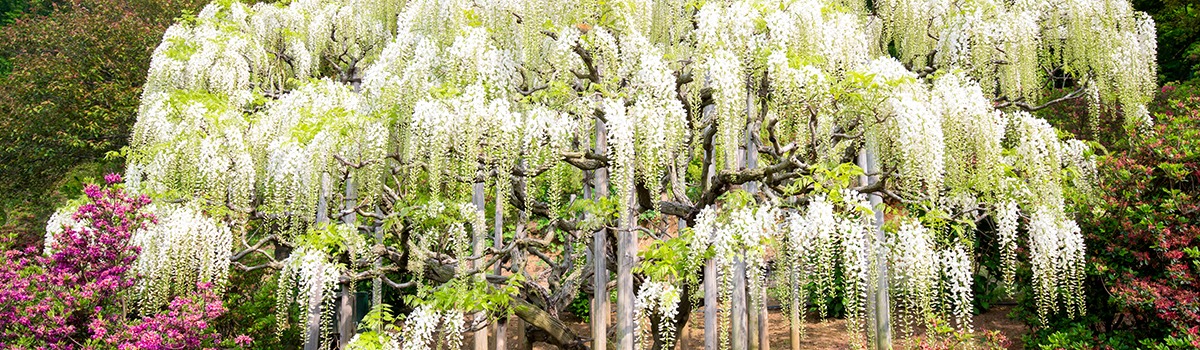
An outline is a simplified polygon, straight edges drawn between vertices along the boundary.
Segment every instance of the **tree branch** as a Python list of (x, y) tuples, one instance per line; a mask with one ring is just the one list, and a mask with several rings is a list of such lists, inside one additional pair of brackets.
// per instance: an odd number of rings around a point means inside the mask
[(995, 108), (1000, 109), (1014, 106), (1022, 109), (1028, 112), (1032, 112), (1040, 110), (1068, 101), (1077, 99), (1083, 97), (1086, 92), (1087, 84), (1080, 85), (1080, 87), (1064, 96), (1054, 99), (1039, 105), (1030, 105), (1021, 99), (1010, 101), (1008, 100), (1007, 96), (1002, 96), (996, 99), (994, 106)]

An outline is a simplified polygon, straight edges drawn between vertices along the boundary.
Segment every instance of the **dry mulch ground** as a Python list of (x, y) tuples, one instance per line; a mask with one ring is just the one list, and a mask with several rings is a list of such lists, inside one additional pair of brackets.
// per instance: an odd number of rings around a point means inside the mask
[[(829, 319), (822, 321), (810, 321), (805, 328), (805, 335), (802, 342), (802, 349), (850, 349), (849, 340), (846, 334), (845, 321), (841, 319)], [(1019, 339), (1029, 331), (1025, 325), (1007, 316), (1011, 310), (1012, 306), (997, 306), (987, 312), (974, 316), (974, 327), (976, 331), (995, 330), (1005, 334), (1012, 342), (1012, 349), (1024, 349)], [(769, 325), (771, 349), (787, 349), (789, 345), (789, 329), (784, 317), (777, 309), (769, 312)], [(691, 320), (681, 335), (680, 349), (703, 349), (703, 312), (694, 312)], [(568, 315), (571, 319), (562, 320), (577, 334), (586, 334), (589, 330), (589, 325)], [(517, 335), (515, 328), (511, 324), (507, 329), (509, 349), (519, 349)], [(549, 350), (555, 348), (546, 344), (535, 343), (533, 350)], [(464, 349), (471, 349), (471, 340), (469, 335), (464, 337)], [(896, 349), (905, 349), (904, 344), (900, 340), (896, 344)]]

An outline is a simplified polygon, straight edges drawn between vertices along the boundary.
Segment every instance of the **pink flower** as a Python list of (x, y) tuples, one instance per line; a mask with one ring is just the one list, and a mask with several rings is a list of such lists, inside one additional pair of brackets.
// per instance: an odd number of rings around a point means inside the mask
[(242, 347), (246, 347), (250, 346), (253, 341), (253, 339), (252, 338), (248, 336), (243, 334), (244, 335), (239, 335), (234, 338), (234, 343)]
[[(145, 195), (129, 196), (122, 189), (91, 184), (84, 189), (88, 200), (73, 213), (73, 218), (89, 224), (82, 227), (69, 227), (55, 237), (54, 254), (45, 257), (36, 249), (4, 251), (0, 261), (0, 303), (6, 306), (0, 310), (0, 344), (10, 344), (19, 339), (33, 341), (33, 348), (76, 350), (79, 344), (95, 341), (106, 348), (154, 350), (159, 349), (194, 349), (209, 348), (220, 343), (221, 337), (210, 325), (213, 320), (226, 312), (218, 296), (203, 284), (197, 292), (175, 298), (166, 310), (137, 319), (129, 319), (115, 302), (123, 291), (133, 285), (137, 277), (126, 274), (141, 249), (128, 243), (133, 231), (155, 221), (155, 217), (140, 210), (151, 202)], [(118, 174), (110, 174), (104, 178), (110, 185), (122, 181)], [(88, 332), (77, 332), (74, 325), (87, 325)], [(91, 339), (78, 339), (81, 335)]]

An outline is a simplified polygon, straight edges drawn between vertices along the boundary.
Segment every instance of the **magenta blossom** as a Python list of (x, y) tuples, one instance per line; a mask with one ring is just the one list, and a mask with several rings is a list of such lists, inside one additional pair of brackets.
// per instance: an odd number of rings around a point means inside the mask
[[(133, 232), (157, 221), (154, 216), (141, 210), (151, 202), (147, 196), (131, 194), (111, 185), (122, 181), (116, 173), (105, 176), (108, 186), (87, 185), (84, 190), (86, 201), (73, 213), (72, 220), (83, 225), (64, 227), (62, 232), (55, 235), (49, 246), (50, 256), (43, 256), (33, 247), (22, 250), (5, 250), (0, 253), (0, 348), (76, 349), (84, 344), (90, 349), (196, 349), (213, 348), (222, 340), (212, 326), (214, 320), (227, 311), (208, 284), (199, 285), (196, 292), (174, 298), (167, 309), (133, 318), (128, 318), (125, 293), (137, 280), (129, 271), (141, 250), (129, 243)], [(0, 249), (10, 248), (10, 243), (0, 238)], [(249, 337), (235, 341), (249, 341)]]

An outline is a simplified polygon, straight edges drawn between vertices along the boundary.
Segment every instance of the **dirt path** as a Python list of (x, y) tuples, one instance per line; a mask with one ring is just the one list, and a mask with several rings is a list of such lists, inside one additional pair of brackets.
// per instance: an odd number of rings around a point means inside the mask
[[(846, 332), (845, 320), (840, 319), (831, 319), (823, 321), (810, 321), (805, 328), (805, 335), (802, 342), (802, 349), (850, 349), (849, 341)], [(1023, 349), (1020, 339), (1028, 330), (1023, 324), (1007, 317), (1012, 308), (1008, 306), (999, 306), (974, 317), (974, 327), (977, 332), (995, 330), (999, 331), (1012, 340), (1012, 349)], [(703, 349), (703, 311), (692, 313), (692, 319), (681, 335), (680, 350)], [(769, 312), (769, 326), (771, 349), (787, 349), (789, 342), (789, 329), (784, 317), (777, 309)], [(569, 315), (564, 321), (576, 334), (586, 334), (589, 330), (587, 324)], [(517, 344), (517, 335), (513, 327), (509, 327), (508, 340), (510, 345)], [(546, 344), (534, 344), (534, 350), (550, 350), (555, 348)], [(470, 349), (470, 336), (465, 336), (464, 349)], [(905, 349), (901, 342), (897, 342), (896, 349)]]

